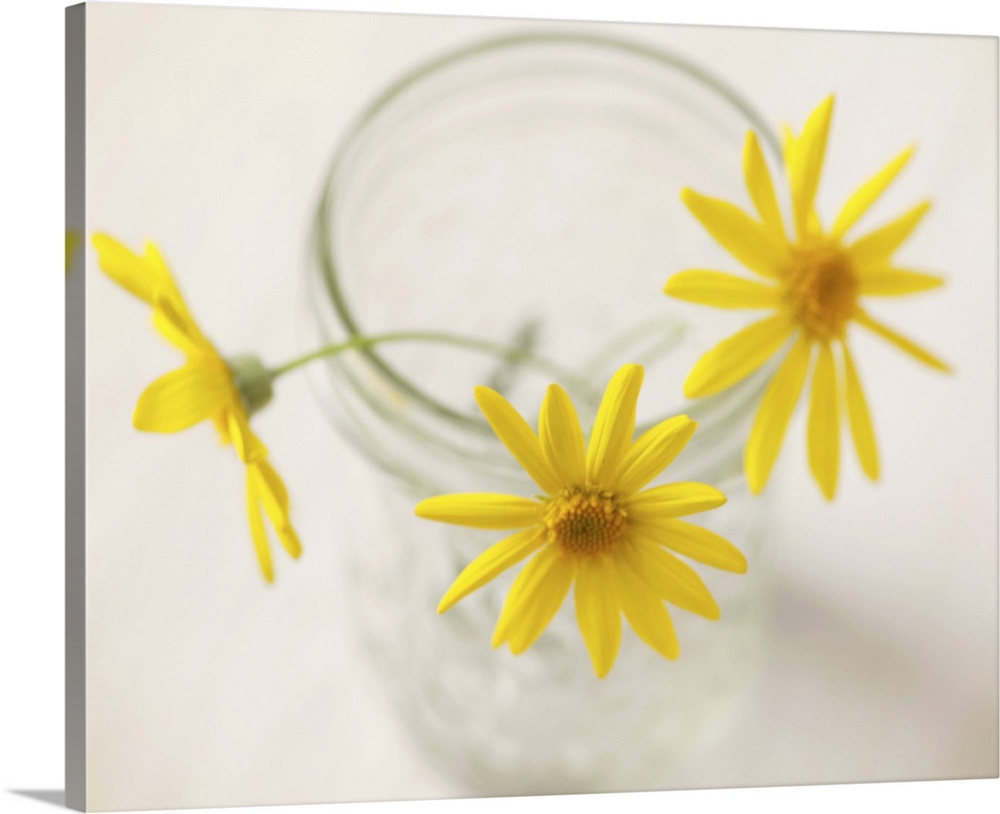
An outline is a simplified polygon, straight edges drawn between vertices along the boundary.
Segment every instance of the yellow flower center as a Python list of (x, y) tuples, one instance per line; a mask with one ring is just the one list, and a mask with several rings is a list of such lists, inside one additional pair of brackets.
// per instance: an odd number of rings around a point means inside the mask
[(570, 553), (587, 555), (605, 552), (619, 542), (626, 527), (626, 512), (618, 504), (613, 495), (593, 488), (586, 487), (565, 489), (550, 501), (544, 520), (549, 542), (561, 546)]
[(817, 243), (792, 247), (793, 259), (785, 279), (785, 299), (796, 321), (809, 333), (815, 337), (824, 340), (842, 337), (847, 322), (855, 313), (858, 291), (858, 282), (846, 253), (834, 243)]

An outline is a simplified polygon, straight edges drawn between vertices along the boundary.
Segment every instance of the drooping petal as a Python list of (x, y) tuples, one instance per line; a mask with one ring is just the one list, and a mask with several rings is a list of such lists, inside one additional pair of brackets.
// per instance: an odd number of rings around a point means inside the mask
[(863, 275), (866, 266), (881, 266), (887, 264), (891, 256), (910, 235), (930, 208), (930, 202), (924, 201), (890, 223), (862, 237), (847, 248), (847, 252), (854, 266)]
[(797, 405), (808, 370), (811, 353), (809, 341), (804, 337), (799, 337), (768, 386), (759, 406), (744, 453), (744, 466), (749, 487), (752, 493), (759, 494), (764, 488), (780, 450), (787, 427)]
[(301, 544), (290, 519), (290, 508), (287, 490), (280, 476), (266, 460), (261, 460), (248, 466), (254, 472), (257, 479), (257, 489), (266, 513), (275, 529), (284, 548), (294, 558), (301, 556)]
[(562, 485), (555, 472), (543, 453), (539, 439), (531, 428), (510, 403), (501, 395), (492, 389), (480, 386), (475, 388), (475, 398), (481, 410), (497, 436), (527, 473), (544, 491), (550, 494), (558, 492)]
[(758, 213), (773, 239), (786, 244), (787, 238), (774, 189), (772, 178), (755, 133), (749, 131), (746, 136), (743, 154), (744, 177), (747, 189)]
[(207, 342), (191, 314), (181, 293), (164, 259), (155, 244), (147, 243), (145, 260), (148, 268), (154, 271), (155, 275), (160, 281), (160, 288), (157, 292), (155, 305), (159, 305), (159, 300), (168, 300), (171, 304), (179, 319), (186, 334), (199, 344), (203, 344)]
[(622, 561), (647, 585), (661, 598), (681, 608), (713, 620), (720, 618), (718, 605), (696, 572), (687, 565), (652, 541), (646, 540), (638, 533), (634, 535), (634, 545)]
[(92, 241), (98, 253), (98, 261), (101, 268), (111, 279), (137, 297), (152, 305), (157, 293), (162, 288), (163, 280), (158, 275), (156, 269), (150, 267), (147, 261), (107, 234), (98, 233), (93, 236)]
[(854, 318), (858, 323), (920, 361), (929, 366), (944, 372), (951, 372), (951, 367), (931, 353), (882, 323), (874, 319), (865, 312), (858, 310)]
[(159, 298), (154, 303), (154, 325), (160, 334), (176, 347), (189, 356), (201, 354), (208, 352), (215, 354), (214, 350), (208, 343), (193, 336), (170, 300)]
[(621, 566), (615, 569), (619, 587), (618, 596), (627, 621), (638, 636), (660, 654), (669, 659), (676, 659), (679, 655), (679, 643), (668, 611), (663, 600), (650, 591), (649, 587), (628, 567)]
[(680, 300), (722, 308), (732, 309), (753, 308), (774, 308), (780, 304), (780, 292), (777, 287), (723, 272), (695, 269), (678, 272), (668, 279), (664, 289), (665, 293)]
[(792, 189), (792, 201), (796, 230), (800, 238), (810, 233), (810, 218), (814, 211), (814, 204), (824, 161), (831, 118), (833, 109), (834, 97), (830, 95), (812, 112), (807, 120), (800, 137), (796, 140), (792, 154), (795, 160), (790, 165)]
[(745, 573), (747, 569), (747, 560), (739, 549), (720, 535), (703, 528), (684, 521), (670, 518), (656, 518), (633, 523), (629, 525), (645, 537), (682, 555), (711, 566), (724, 570), (737, 573)]
[(726, 497), (721, 491), (709, 485), (695, 482), (678, 482), (655, 487), (640, 493), (623, 502), (630, 524), (633, 518), (640, 523), (654, 520), (658, 518), (669, 518), (688, 515), (716, 508), (726, 503)]
[(283, 547), (290, 556), (295, 559), (299, 558), (302, 552), (302, 546), (296, 531), (292, 525), (289, 523), (283, 526), (275, 526), (280, 541)]
[(595, 672), (602, 679), (611, 669), (619, 650), (621, 635), (621, 611), (617, 595), (617, 581), (612, 562), (606, 557), (600, 556), (582, 557), (577, 569), (574, 598), (578, 623), (591, 658)]
[(416, 515), (423, 518), (459, 525), (485, 529), (520, 529), (538, 524), (542, 517), (543, 505), (532, 499), (516, 496), (497, 494), (472, 493), (438, 496), (423, 500), (415, 508)]
[(565, 599), (573, 580), (575, 572), (575, 558), (565, 556), (554, 546), (543, 547), (527, 564), (515, 580), (507, 597), (493, 636), (492, 644), (495, 648), (507, 640), (513, 654), (520, 654), (530, 647), (542, 633)]
[(787, 317), (783, 315), (777, 315), (755, 322), (722, 342), (702, 356), (688, 375), (684, 385), (684, 393), (689, 398), (698, 398), (715, 394), (739, 382), (763, 365), (791, 335), (792, 327)]
[(568, 394), (559, 385), (553, 384), (548, 387), (542, 406), (539, 421), (539, 433), (542, 450), (552, 468), (563, 485), (574, 486), (583, 484), (586, 479), (586, 451), (583, 433), (577, 414)]
[(536, 529), (527, 529), (510, 536), (493, 545), (469, 563), (459, 575), (441, 599), (437, 609), (437, 613), (443, 613), (467, 595), (481, 587), (509, 568), (516, 564), (545, 544), (545, 537)]
[(705, 196), (686, 188), (681, 193), (682, 201), (714, 239), (735, 258), (748, 268), (764, 276), (777, 278), (788, 259), (786, 247), (772, 238), (767, 229), (738, 207), (726, 201)]
[(908, 162), (915, 149), (911, 146), (898, 155), (874, 176), (859, 188), (850, 198), (842, 209), (834, 223), (831, 233), (833, 237), (839, 239), (847, 232), (878, 198)]
[(214, 367), (202, 364), (195, 360), (157, 379), (140, 395), (133, 417), (134, 426), (142, 431), (171, 433), (186, 429), (210, 417), (222, 409), (230, 395), (229, 382)]
[(219, 437), (220, 444), (224, 446), (229, 445), (232, 441), (229, 429), (229, 411), (225, 410), (219, 413), (214, 414), (211, 418)]
[(290, 503), (286, 486), (280, 476), (265, 459), (256, 463), (254, 469), (258, 477), (258, 487), (269, 516), (273, 518), (277, 516), (287, 518), (290, 511)]
[(629, 364), (621, 367), (608, 384), (601, 402), (589, 440), (586, 462), (587, 476), (591, 482), (601, 483), (604, 476), (612, 475), (631, 442), (635, 426), (636, 406), (644, 375), (644, 369), (639, 365)]
[(266, 447), (251, 429), (246, 412), (241, 405), (232, 406), (227, 410), (226, 423), (229, 439), (233, 444), (241, 461), (249, 464), (266, 458), (268, 453)]
[(646, 432), (634, 442), (623, 457), (620, 466), (620, 475), (612, 478), (615, 491), (624, 495), (632, 494), (643, 488), (666, 468), (682, 451), (693, 435), (698, 424), (685, 415), (664, 420)]
[(839, 414), (835, 365), (832, 350), (829, 344), (821, 343), (816, 367), (813, 376), (807, 433), (809, 462), (811, 470), (825, 497), (831, 501), (836, 493), (839, 465)]
[(274, 574), (267, 534), (264, 526), (259, 503), (256, 480), (252, 472), (248, 469), (246, 482), (247, 510), (251, 534), (259, 564), (264, 577), (269, 582), (274, 582)]
[(858, 284), (858, 291), (860, 295), (881, 296), (900, 296), (929, 290), (943, 285), (944, 279), (939, 276), (921, 272), (885, 266), (881, 268), (867, 268), (859, 275)]
[(863, 390), (850, 352), (845, 341), (842, 345), (845, 365), (845, 386), (846, 400), (849, 423), (856, 450), (863, 470), (870, 479), (877, 480), (879, 476), (879, 461), (873, 426)]

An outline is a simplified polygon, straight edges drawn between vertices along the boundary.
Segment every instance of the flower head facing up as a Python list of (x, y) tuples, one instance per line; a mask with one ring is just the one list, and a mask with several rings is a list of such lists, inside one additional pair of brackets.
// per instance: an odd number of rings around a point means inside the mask
[(685, 393), (690, 399), (722, 392), (759, 368), (792, 340), (792, 345), (764, 394), (745, 449), (745, 469), (751, 491), (762, 492), (777, 457), (786, 430), (811, 368), (812, 374), (807, 438), (810, 468), (827, 500), (835, 496), (839, 467), (840, 416), (845, 412), (862, 469), (873, 481), (879, 476), (879, 461), (869, 411), (848, 344), (849, 327), (854, 322), (931, 367), (948, 371), (947, 364), (868, 314), (863, 297), (892, 297), (927, 290), (943, 284), (941, 277), (896, 266), (893, 256), (930, 207), (925, 201), (888, 224), (857, 239), (848, 240), (848, 232), (906, 164), (913, 150), (905, 150), (851, 196), (828, 231), (822, 225), (814, 206), (833, 109), (832, 96), (815, 108), (799, 137), (787, 131), (783, 150), (791, 187), (792, 229), (787, 231), (779, 209), (771, 177), (755, 134), (748, 133), (743, 154), (745, 182), (756, 214), (751, 215), (732, 204), (685, 189), (681, 198), (700, 223), (728, 252), (761, 279), (749, 279), (718, 271), (697, 269), (678, 272), (667, 281), (665, 293), (682, 300), (729, 309), (746, 308), (769, 309), (774, 312), (719, 344), (700, 359), (685, 382)]
[(302, 550), (290, 519), (288, 495), (283, 482), (267, 461), (268, 451), (249, 427), (250, 410), (264, 405), (270, 396), (270, 384), (262, 364), (247, 356), (228, 364), (196, 324), (161, 254), (153, 244), (147, 244), (144, 257), (136, 254), (114, 239), (101, 233), (92, 237), (102, 270), (114, 281), (153, 308), (155, 328), (187, 357), (184, 365), (151, 383), (138, 399), (133, 418), (134, 427), (147, 432), (174, 433), (211, 418), (224, 444), (232, 444), (247, 470), (248, 515), (255, 548), (263, 575), (270, 583), (274, 578), (269, 543), (262, 516), (262, 507), (290, 556), (298, 558)]
[(665, 601), (713, 620), (719, 617), (718, 606), (696, 572), (670, 551), (737, 574), (746, 571), (746, 558), (721, 536), (677, 518), (721, 506), (727, 500), (720, 491), (700, 483), (675, 483), (642, 490), (682, 451), (697, 427), (686, 415), (665, 420), (633, 441), (637, 400), (644, 372), (639, 365), (624, 365), (612, 379), (605, 392), (588, 445), (569, 395), (557, 384), (549, 387), (541, 409), (538, 435), (500, 394), (482, 386), (475, 390), (477, 402), (499, 439), (546, 494), (538, 498), (491, 494), (459, 494), (429, 498), (415, 507), (418, 517), (484, 529), (504, 529), (516, 532), (487, 549), (461, 572), (438, 605), (440, 613), (530, 555), (508, 594), (493, 637), (494, 647), (506, 642), (514, 654), (522, 653), (538, 639), (574, 584), (576, 616), (598, 677), (608, 674), (619, 650), (622, 613), (640, 638), (668, 659), (678, 658), (679, 646)]

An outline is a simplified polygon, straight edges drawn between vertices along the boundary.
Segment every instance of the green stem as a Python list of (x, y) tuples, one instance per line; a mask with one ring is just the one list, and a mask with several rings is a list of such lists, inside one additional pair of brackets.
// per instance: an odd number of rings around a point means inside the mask
[(423, 331), (405, 331), (355, 337), (350, 340), (325, 346), (270, 370), (268, 375), (271, 381), (314, 361), (347, 351), (363, 349), (379, 344), (398, 342), (424, 342), (444, 344), (501, 357), (508, 360), (516, 349), (518, 361), (537, 368), (557, 378), (568, 387), (587, 393), (591, 389), (588, 381), (577, 374), (532, 353), (483, 340), (443, 332)]

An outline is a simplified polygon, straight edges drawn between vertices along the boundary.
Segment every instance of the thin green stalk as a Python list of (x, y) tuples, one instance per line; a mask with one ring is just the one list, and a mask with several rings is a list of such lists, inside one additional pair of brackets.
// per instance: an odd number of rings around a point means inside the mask
[(325, 346), (270, 370), (268, 374), (271, 381), (314, 361), (352, 350), (358, 350), (376, 345), (397, 342), (425, 342), (443, 344), (497, 356), (508, 360), (516, 350), (518, 361), (537, 368), (553, 376), (568, 387), (593, 398), (589, 382), (575, 373), (532, 353), (483, 340), (443, 332), (423, 331), (406, 331), (355, 337), (350, 340)]

